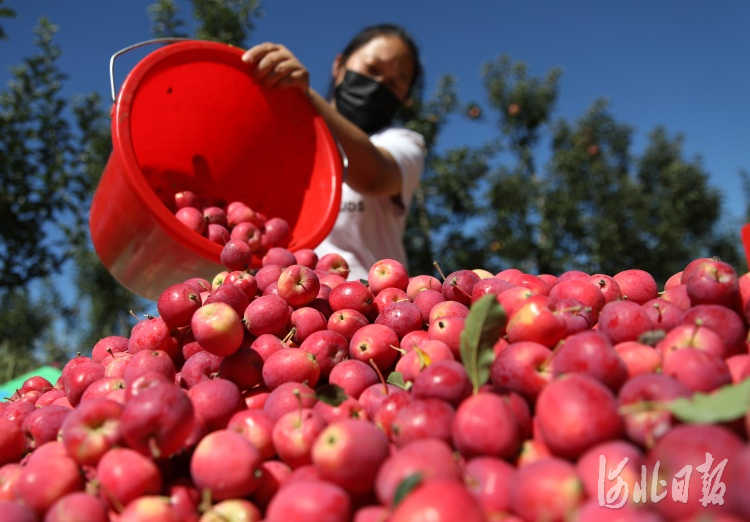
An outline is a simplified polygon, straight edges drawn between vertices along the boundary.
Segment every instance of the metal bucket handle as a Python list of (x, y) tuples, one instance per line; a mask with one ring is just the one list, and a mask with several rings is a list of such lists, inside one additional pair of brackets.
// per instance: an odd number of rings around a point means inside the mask
[(194, 40), (193, 38), (179, 37), (165, 37), (161, 38), (157, 38), (144, 41), (131, 45), (120, 50), (113, 54), (110, 59), (110, 80), (112, 101), (116, 103), (116, 93), (114, 75), (114, 63), (117, 58), (123, 54), (132, 50), (148, 45), (160, 43), (172, 43), (182, 41), (187, 41)]

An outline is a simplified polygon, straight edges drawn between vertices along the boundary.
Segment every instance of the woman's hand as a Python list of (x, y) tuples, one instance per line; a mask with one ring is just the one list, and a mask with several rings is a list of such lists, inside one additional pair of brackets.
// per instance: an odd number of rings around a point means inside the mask
[(400, 194), (402, 187), (400, 170), (390, 153), (374, 146), (366, 134), (337, 111), (330, 103), (311, 88), (309, 84), (309, 73), (302, 63), (283, 45), (267, 42), (257, 45), (247, 50), (242, 56), (243, 62), (249, 64), (253, 75), (262, 87), (267, 89), (280, 88), (299, 88), (310, 100), (313, 106), (321, 115), (345, 151), (349, 161), (347, 176), (347, 184), (355, 190), (367, 195), (392, 197)]
[(309, 95), (309, 73), (305, 66), (301, 63), (291, 51), (281, 44), (266, 42), (257, 45), (247, 50), (242, 56), (242, 60), (252, 66), (252, 71), (255, 78), (264, 89), (283, 88), (299, 88), (305, 95)]

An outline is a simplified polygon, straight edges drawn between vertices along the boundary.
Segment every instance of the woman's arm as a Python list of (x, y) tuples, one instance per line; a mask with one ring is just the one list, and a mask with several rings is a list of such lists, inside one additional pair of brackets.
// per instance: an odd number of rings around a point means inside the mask
[(263, 88), (298, 88), (309, 98), (343, 148), (348, 158), (348, 166), (346, 183), (354, 190), (363, 194), (386, 197), (400, 195), (402, 188), (402, 179), (399, 166), (389, 152), (373, 145), (366, 134), (342, 115), (326, 100), (309, 85), (309, 73), (302, 63), (283, 45), (270, 43), (262, 43), (250, 49), (243, 54), (243, 61), (254, 66), (254, 75)]

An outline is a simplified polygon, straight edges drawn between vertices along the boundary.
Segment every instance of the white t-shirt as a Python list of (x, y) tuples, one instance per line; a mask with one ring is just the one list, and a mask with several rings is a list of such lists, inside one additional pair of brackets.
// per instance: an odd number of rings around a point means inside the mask
[(367, 279), (369, 269), (378, 260), (387, 258), (399, 261), (408, 267), (403, 241), (405, 224), (413, 194), (419, 184), (420, 178), (424, 168), (424, 160), (426, 151), (423, 136), (413, 131), (402, 128), (389, 127), (374, 134), (369, 138), (374, 145), (388, 150), (400, 167), (402, 176), (401, 207), (390, 197), (375, 197), (363, 195), (353, 190), (345, 182), (342, 187), (341, 207), (337, 220), (330, 234), (315, 250), (319, 257), (332, 252), (341, 254), (346, 260), (350, 268), (349, 280)]

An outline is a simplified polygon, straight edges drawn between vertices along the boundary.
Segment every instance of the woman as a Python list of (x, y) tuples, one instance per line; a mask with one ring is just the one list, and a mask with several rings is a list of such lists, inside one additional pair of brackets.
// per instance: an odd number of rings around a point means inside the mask
[(244, 53), (243, 60), (252, 65), (255, 77), (266, 88), (298, 88), (307, 96), (326, 122), (345, 152), (348, 162), (340, 212), (332, 232), (315, 251), (320, 257), (329, 253), (340, 253), (350, 266), (349, 279), (367, 279), (369, 268), (378, 260), (388, 258), (407, 264), (403, 241), (405, 225), (410, 203), (424, 167), (425, 146), (423, 137), (415, 132), (390, 125), (398, 109), (411, 103), (415, 86), (420, 86), (422, 73), (417, 46), (405, 30), (395, 25), (384, 24), (365, 28), (335, 57), (332, 67), (332, 95), (328, 101), (310, 87), (309, 71), (284, 45), (266, 42), (255, 46)]

